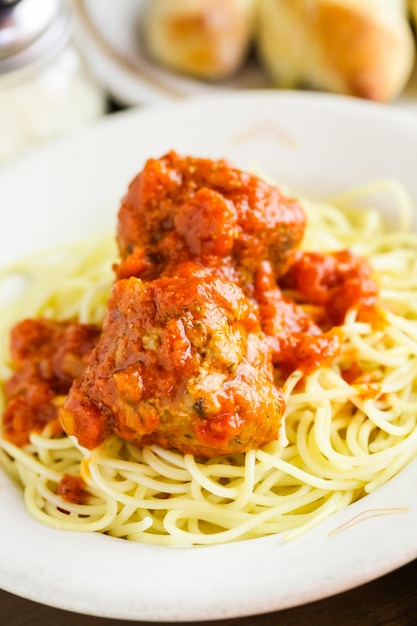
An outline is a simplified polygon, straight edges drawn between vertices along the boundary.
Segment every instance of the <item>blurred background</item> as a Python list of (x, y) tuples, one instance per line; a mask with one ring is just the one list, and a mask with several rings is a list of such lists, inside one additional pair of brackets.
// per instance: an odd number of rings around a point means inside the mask
[(417, 45), (416, 40), (417, 0), (175, 0), (0, 0), (0, 165), (9, 162), (40, 144), (85, 125), (111, 112), (134, 106), (153, 106), (191, 96), (246, 89), (295, 89), (323, 91), (377, 102), (384, 106), (396, 107), (417, 120)]

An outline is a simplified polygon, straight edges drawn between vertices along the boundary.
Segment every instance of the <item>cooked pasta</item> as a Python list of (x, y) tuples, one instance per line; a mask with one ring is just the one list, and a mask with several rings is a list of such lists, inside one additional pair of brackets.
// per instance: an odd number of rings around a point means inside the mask
[[(203, 459), (155, 445), (139, 447), (113, 434), (93, 450), (82, 449), (70, 436), (57, 437), (48, 425), (42, 433), (31, 433), (29, 445), (21, 448), (0, 437), (0, 466), (23, 486), (26, 506), (33, 517), (53, 527), (75, 531), (94, 531), (138, 542), (174, 546), (214, 544), (281, 533), (285, 540), (293, 538), (387, 482), (417, 455), (417, 237), (411, 230), (412, 207), (403, 188), (395, 182), (381, 181), (325, 202), (302, 199), (308, 223), (302, 246), (308, 250), (330, 251), (346, 249), (367, 257), (376, 273), (383, 324), (377, 327), (357, 318), (357, 311), (350, 310), (342, 323), (342, 349), (329, 366), (323, 366), (307, 375), (295, 369), (282, 384), (287, 405), (278, 440), (248, 452)], [(0, 318), (2, 350), (1, 376), (4, 381), (10, 374), (7, 345), (10, 328), (22, 315), (58, 319), (76, 318), (84, 323), (102, 321), (113, 277), (112, 264), (117, 255), (112, 235), (102, 235), (95, 240), (83, 241), (29, 257), (1, 272), (3, 306)], [(84, 503), (71, 503), (56, 493), (63, 474), (81, 476), (87, 496)], [(376, 192), (392, 199), (399, 222), (388, 225), (372, 204)], [(346, 372), (355, 367), (360, 374), (350, 382)], [(17, 278), (20, 293), (9, 296)]]

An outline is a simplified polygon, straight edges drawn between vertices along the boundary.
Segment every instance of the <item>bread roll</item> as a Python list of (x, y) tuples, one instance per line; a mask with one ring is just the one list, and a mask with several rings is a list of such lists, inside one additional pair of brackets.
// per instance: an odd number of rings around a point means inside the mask
[(257, 20), (257, 44), (259, 55), (277, 86), (292, 88), (302, 85), (320, 89), (384, 102), (395, 98), (403, 88), (411, 72), (414, 58), (414, 45), (411, 29), (407, 20), (407, 8), (404, 0), (259, 0)]
[(240, 67), (245, 58), (250, 44), (253, 27), (253, 12), (254, 0), (149, 0), (143, 19), (143, 32), (145, 47), (152, 59), (167, 68), (199, 78), (214, 80), (229, 77)]
[(409, 0), (409, 4), (411, 16), (414, 25), (417, 29), (417, 0)]

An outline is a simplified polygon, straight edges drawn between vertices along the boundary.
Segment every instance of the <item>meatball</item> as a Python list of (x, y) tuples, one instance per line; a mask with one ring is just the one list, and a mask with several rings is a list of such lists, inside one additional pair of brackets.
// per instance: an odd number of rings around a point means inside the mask
[(123, 262), (118, 266), (118, 278), (125, 278), (133, 275), (148, 280), (165, 275), (174, 275), (178, 264), (187, 261), (197, 262), (213, 275), (237, 282), (250, 296), (254, 275), (261, 261), (270, 260), (277, 278), (286, 270), (292, 250), (300, 243), (304, 231), (305, 215), (300, 205), (296, 200), (285, 197), (278, 188), (251, 174), (232, 167), (224, 160), (214, 161), (202, 158), (182, 157), (172, 151), (159, 159), (149, 159), (144, 168), (132, 181), (119, 209), (117, 238)]
[(82, 446), (92, 448), (99, 444), (112, 432), (139, 445), (158, 444), (166, 448), (176, 448), (182, 452), (207, 457), (256, 449), (269, 441), (277, 439), (284, 403), (282, 392), (273, 384), (273, 371), (270, 352), (266, 339), (260, 328), (254, 305), (236, 284), (197, 271), (190, 264), (183, 267), (183, 275), (146, 282), (134, 277), (117, 281), (113, 288), (101, 338), (82, 377), (74, 383), (61, 414), (64, 430), (71, 435), (75, 435)]

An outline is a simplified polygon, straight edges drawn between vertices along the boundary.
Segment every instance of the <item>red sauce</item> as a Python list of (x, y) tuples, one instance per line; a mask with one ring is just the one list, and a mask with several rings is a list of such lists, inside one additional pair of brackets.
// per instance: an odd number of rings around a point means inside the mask
[(61, 415), (66, 432), (76, 435), (80, 444), (90, 449), (100, 443), (112, 431), (139, 445), (154, 443), (167, 447), (174, 447), (186, 453), (210, 456), (247, 450), (251, 446), (258, 447), (276, 437), (284, 407), (283, 393), (273, 384), (273, 371), (269, 349), (256, 314), (256, 308), (237, 285), (211, 276), (192, 276), (188, 272), (186, 276), (164, 277), (146, 283), (134, 277), (116, 282), (109, 301), (109, 311), (101, 338), (83, 377), (71, 390)]
[(85, 484), (82, 478), (65, 473), (58, 484), (56, 492), (64, 501), (80, 505), (88, 503), (89, 497), (90, 497)]
[(370, 398), (374, 398), (379, 395), (381, 390), (379, 381), (374, 372), (370, 371), (365, 371), (360, 368), (357, 362), (352, 362), (349, 367), (345, 368), (342, 372), (343, 379), (349, 384), (354, 387), (356, 392), (364, 399)]
[(309, 373), (321, 366), (329, 365), (339, 352), (341, 337), (339, 329), (333, 329), (323, 332), (308, 313), (292, 299), (285, 298), (279, 286), (275, 283), (272, 270), (269, 263), (262, 263), (258, 271), (255, 283), (255, 296), (259, 304), (260, 317), (262, 327), (268, 338), (272, 349), (272, 361), (278, 367), (281, 379), (296, 369)]
[(351, 309), (358, 309), (359, 317), (376, 308), (378, 295), (378, 288), (372, 277), (372, 271), (368, 261), (346, 250), (327, 254), (315, 252), (297, 252), (294, 261), (286, 275), (281, 279), (280, 284), (287, 288), (295, 289), (306, 302), (322, 306), (326, 316), (326, 323), (331, 326), (342, 324), (346, 314)]
[(3, 417), (5, 438), (24, 446), (31, 431), (41, 431), (46, 423), (55, 424), (59, 413), (65, 432), (76, 436), (80, 444), (92, 449), (112, 432), (139, 445), (154, 443), (205, 457), (253, 449), (277, 438), (285, 404), (282, 392), (273, 380), (283, 380), (294, 368), (309, 373), (332, 362), (339, 353), (342, 338), (340, 327), (349, 309), (355, 309), (360, 319), (376, 324), (384, 323), (377, 306), (378, 291), (369, 263), (346, 250), (328, 254), (299, 251), (306, 219), (298, 202), (252, 174), (241, 172), (224, 161), (181, 157), (172, 151), (160, 159), (149, 159), (141, 173), (133, 180), (119, 210), (117, 234), (120, 256), (103, 330), (67, 322), (25, 320), (12, 331), (11, 344), (15, 373), (4, 387), (8, 403)]
[(232, 275), (246, 293), (250, 291), (259, 262), (270, 260), (277, 276), (284, 271), (293, 250), (301, 241), (305, 225), (305, 214), (297, 200), (287, 197), (276, 187), (249, 173), (238, 170), (225, 161), (180, 156), (173, 151), (158, 159), (149, 159), (140, 173), (133, 179), (119, 210), (117, 235), (122, 261), (117, 270), (119, 279), (134, 276), (147, 280), (166, 274), (175, 275), (177, 266), (186, 261), (196, 262), (220, 276)]
[(81, 375), (100, 333), (98, 328), (71, 322), (54, 321), (43, 319), (28, 319), (19, 323), (12, 329), (10, 344), (14, 369), (14, 373), (4, 386), (7, 405), (3, 415), (3, 436), (16, 445), (22, 446), (29, 442), (30, 432), (41, 432), (47, 424), (53, 424), (54, 431), (57, 435), (63, 432), (58, 419), (60, 406), (68, 392), (74, 379)]

